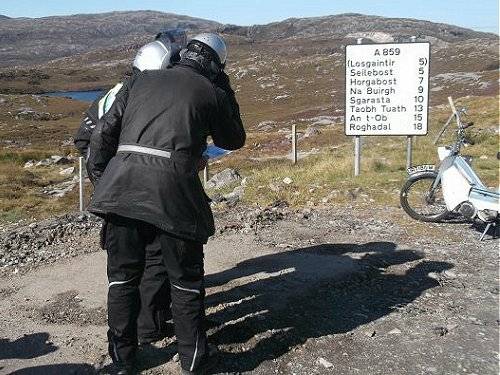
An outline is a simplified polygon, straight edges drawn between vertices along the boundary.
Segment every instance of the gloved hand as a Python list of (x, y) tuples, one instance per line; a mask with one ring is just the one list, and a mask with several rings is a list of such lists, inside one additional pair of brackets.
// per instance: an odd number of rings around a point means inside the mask
[(214, 82), (215, 85), (225, 91), (226, 93), (234, 95), (234, 91), (232, 89), (230, 85), (230, 81), (228, 76), (225, 72), (221, 70)]

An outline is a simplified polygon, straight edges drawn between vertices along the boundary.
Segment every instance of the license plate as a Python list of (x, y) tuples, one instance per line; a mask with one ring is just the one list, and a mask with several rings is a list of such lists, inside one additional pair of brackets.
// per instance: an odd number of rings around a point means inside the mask
[(426, 171), (435, 171), (435, 165), (417, 165), (419, 166), (414, 166), (407, 169), (408, 174), (412, 175), (413, 174)]

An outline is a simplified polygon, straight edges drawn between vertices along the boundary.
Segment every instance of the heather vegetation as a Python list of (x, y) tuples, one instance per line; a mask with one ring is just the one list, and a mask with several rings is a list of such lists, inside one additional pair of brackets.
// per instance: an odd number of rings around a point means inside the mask
[[(343, 135), (344, 100), (344, 46), (363, 36), (366, 43), (408, 40), (410, 34), (431, 42), (430, 123), (429, 135), (415, 140), (414, 163), (433, 163), (437, 159), (434, 136), (448, 116), (447, 96), (451, 95), (462, 105), (468, 106), (470, 119), (478, 125), (469, 131), (471, 145), (464, 152), (475, 157), (474, 166), (488, 185), (498, 186), (498, 162), (495, 157), (498, 147), (498, 37), (493, 34), (481, 33), (452, 26), (421, 21), (356, 15), (348, 15), (288, 21), (251, 28), (219, 25), (201, 20), (139, 12), (132, 14), (134, 22), (146, 17), (172, 25), (184, 21), (191, 32), (216, 29), (221, 30), (229, 45), (230, 51), (227, 69), (238, 98), (248, 138), (245, 148), (210, 164), (211, 176), (226, 168), (236, 169), (244, 179), (243, 200), (246, 204), (265, 205), (282, 199), (292, 206), (369, 205), (398, 205), (397, 194), (405, 178), (405, 137), (364, 137), (363, 143), (362, 175), (353, 178), (353, 140)], [(97, 39), (89, 46), (91, 35), (79, 26), (81, 22), (101, 22), (101, 16), (73, 16), (74, 29), (61, 40), (58, 49), (45, 50), (43, 54), (30, 54), (36, 42), (12, 31), (28, 27), (24, 20), (3, 20), (0, 29), (1, 38), (19, 46), (20, 59), (7, 53), (0, 71), (0, 141), (0, 221), (13, 221), (48, 216), (78, 209), (78, 188), (68, 189), (77, 171), (77, 152), (72, 146), (72, 137), (88, 104), (63, 98), (50, 98), (29, 94), (60, 90), (87, 90), (109, 87), (126, 75), (137, 46), (151, 39), (153, 31), (139, 27), (130, 27), (129, 34)], [(51, 43), (52, 34), (45, 29), (61, 27), (64, 18), (53, 17), (41, 22), (35, 19), (29, 26), (41, 31), (38, 36), (40, 43)], [(290, 161), (292, 124), (297, 124), (299, 161), (294, 167)], [(107, 18), (110, 29), (122, 27), (121, 22), (132, 20), (130, 13), (114, 13)], [(69, 157), (69, 164), (35, 165), (53, 155)], [(233, 183), (220, 190), (209, 189), (211, 195), (230, 193), (239, 183)], [(92, 188), (86, 183), (87, 200)], [(68, 174), (69, 167), (75, 167), (72, 174)], [(62, 197), (57, 192), (67, 190)]]

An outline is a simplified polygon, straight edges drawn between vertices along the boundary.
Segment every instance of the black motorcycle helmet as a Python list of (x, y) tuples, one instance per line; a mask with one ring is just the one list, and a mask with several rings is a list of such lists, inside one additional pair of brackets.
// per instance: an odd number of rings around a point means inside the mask
[(221, 37), (216, 34), (210, 33), (205, 33), (194, 37), (189, 42), (186, 49), (181, 53), (181, 57), (190, 60), (196, 61), (209, 76), (210, 79), (215, 79), (225, 67), (227, 52), (225, 43)]

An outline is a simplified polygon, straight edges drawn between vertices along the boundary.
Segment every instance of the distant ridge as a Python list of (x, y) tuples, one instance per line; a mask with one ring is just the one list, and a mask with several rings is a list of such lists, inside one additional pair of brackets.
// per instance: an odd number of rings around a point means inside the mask
[(181, 15), (152, 11), (130, 11), (93, 14), (80, 14), (68, 16), (55, 16), (39, 18), (10, 18), (6, 16), (0, 16), (0, 39), (3, 48), (0, 54), (0, 67), (8, 66), (41, 64), (57, 58), (77, 56), (86, 53), (110, 48), (117, 50), (134, 48), (152, 38), (160, 29), (168, 27), (182, 27), (192, 34), (205, 31), (220, 31), (228, 36), (234, 36), (240, 43), (265, 42), (296, 39), (309, 40), (314, 43), (320, 40), (349, 40), (362, 36), (377, 41), (384, 40), (407, 40), (414, 35), (423, 40), (431, 40), (435, 43), (452, 43), (475, 39), (498, 40), (498, 35), (490, 33), (480, 32), (452, 25), (421, 20), (374, 16), (350, 13), (330, 16), (306, 18), (293, 18), (264, 25), (245, 26), (225, 25), (213, 21)]
[(353, 13), (305, 18), (292, 18), (263, 25), (245, 26), (226, 25), (222, 30), (228, 33), (244, 36), (253, 40), (276, 40), (285, 38), (300, 37), (306, 38), (311, 37), (344, 37), (350, 34), (359, 33), (382, 32), (389, 34), (396, 40), (410, 36), (428, 36), (448, 42), (455, 42), (470, 39), (477, 39), (481, 38), (492, 39), (499, 38), (496, 34), (477, 31), (453, 25), (422, 20), (405, 18), (393, 18)]
[(83, 14), (67, 16), (55, 16), (39, 18), (19, 18), (3, 19), (0, 23), (0, 39), (3, 50), (0, 54), (0, 66), (25, 65), (42, 63), (52, 59), (71, 56), (95, 50), (125, 46), (141, 43), (152, 38), (160, 29), (174, 27), (181, 27), (193, 33), (217, 29), (221, 25), (217, 22), (181, 15), (151, 11), (132, 11), (130, 12), (115, 12), (96, 14)]

